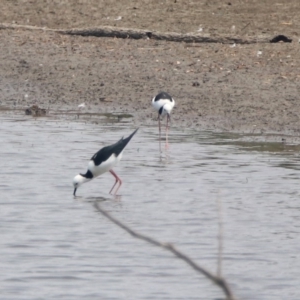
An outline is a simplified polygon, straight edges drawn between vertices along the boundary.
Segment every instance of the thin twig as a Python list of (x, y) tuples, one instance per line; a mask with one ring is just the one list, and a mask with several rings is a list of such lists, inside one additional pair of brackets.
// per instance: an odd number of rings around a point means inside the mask
[(151, 244), (156, 246), (167, 250), (173, 253), (175, 256), (184, 261), (193, 268), (193, 269), (202, 274), (222, 289), (226, 296), (228, 300), (236, 300), (236, 299), (228, 285), (227, 281), (223, 277), (219, 276), (213, 274), (209, 271), (200, 266), (196, 263), (193, 260), (173, 246), (172, 244), (168, 243), (163, 243), (156, 240), (152, 238), (139, 233), (135, 231), (117, 219), (112, 216), (106, 211), (102, 209), (98, 203), (95, 203), (95, 208), (103, 215), (115, 224), (127, 232), (132, 236), (139, 239), (143, 240)]
[(240, 31), (243, 32), (250, 24), (250, 22), (246, 24)]

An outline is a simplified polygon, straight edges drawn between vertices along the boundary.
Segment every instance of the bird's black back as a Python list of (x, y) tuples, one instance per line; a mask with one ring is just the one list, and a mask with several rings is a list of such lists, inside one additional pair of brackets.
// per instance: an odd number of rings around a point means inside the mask
[(96, 166), (100, 165), (101, 163), (105, 161), (113, 154), (114, 154), (117, 156), (121, 153), (131, 139), (137, 131), (139, 129), (136, 129), (131, 135), (124, 139), (125, 138), (121, 138), (119, 141), (112, 145), (108, 146), (105, 147), (101, 149), (96, 153), (95, 153), (91, 159), (92, 160), (93, 160)]
[(173, 99), (168, 93), (164, 92), (160, 92), (155, 98), (154, 101), (158, 101), (162, 99), (167, 99), (171, 101), (172, 103)]

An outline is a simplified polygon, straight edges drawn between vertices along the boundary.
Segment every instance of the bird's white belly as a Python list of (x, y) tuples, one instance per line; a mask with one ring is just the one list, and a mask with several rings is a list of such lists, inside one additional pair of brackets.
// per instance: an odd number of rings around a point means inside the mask
[(163, 116), (166, 115), (167, 111), (169, 114), (174, 106), (175, 102), (173, 99), (172, 103), (169, 99), (161, 99), (157, 101), (152, 101), (152, 105), (157, 111), (161, 110), (159, 109), (164, 106), (165, 109), (163, 110), (161, 115)]
[(112, 154), (109, 158), (109, 159), (97, 166), (93, 163), (95, 162), (91, 160), (88, 164), (88, 168), (92, 173), (94, 177), (100, 176), (102, 174), (110, 170), (120, 161), (122, 157), (123, 151), (122, 151), (117, 158), (115, 154)]

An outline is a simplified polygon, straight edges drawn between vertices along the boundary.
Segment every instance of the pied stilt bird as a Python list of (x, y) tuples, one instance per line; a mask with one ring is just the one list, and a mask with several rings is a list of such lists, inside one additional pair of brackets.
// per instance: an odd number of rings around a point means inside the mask
[(116, 190), (115, 189), (114, 196), (116, 194), (122, 184), (121, 180), (118, 176), (112, 169), (122, 158), (123, 151), (126, 146), (133, 136), (134, 136), (138, 129), (136, 129), (131, 135), (126, 138), (121, 138), (119, 141), (112, 145), (104, 147), (94, 154), (88, 164), (87, 172), (84, 174), (79, 174), (74, 177), (73, 181), (74, 191), (73, 195), (76, 196), (76, 192), (79, 186), (86, 182), (90, 181), (94, 178), (99, 176), (104, 173), (108, 171), (115, 177), (115, 182), (112, 188), (109, 193), (111, 194), (113, 190), (117, 183), (119, 183)]
[(166, 147), (168, 144), (168, 135), (169, 123), (171, 122), (171, 118), (170, 115), (173, 108), (175, 104), (175, 100), (167, 93), (165, 92), (161, 92), (152, 99), (152, 106), (158, 111), (159, 137), (161, 140), (161, 124), (160, 119), (167, 115), (166, 132)]

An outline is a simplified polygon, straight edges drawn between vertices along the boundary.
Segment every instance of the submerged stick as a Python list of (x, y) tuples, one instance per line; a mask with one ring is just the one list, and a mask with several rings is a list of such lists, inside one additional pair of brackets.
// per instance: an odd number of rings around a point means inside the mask
[(222, 272), (222, 265), (223, 247), (223, 227), (222, 208), (222, 203), (220, 199), (218, 197), (217, 201), (218, 213), (218, 218), (219, 222), (218, 223), (219, 230), (218, 243), (219, 241), (218, 250), (218, 264), (217, 275), (220, 276), (221, 276)]
[(132, 236), (139, 239), (143, 240), (151, 244), (156, 246), (167, 250), (173, 253), (175, 256), (184, 261), (199, 273), (200, 273), (209, 279), (223, 290), (228, 300), (236, 300), (236, 299), (231, 290), (227, 282), (223, 277), (212, 274), (212, 273), (199, 265), (186, 255), (182, 252), (169, 243), (163, 243), (156, 240), (151, 237), (141, 234), (134, 230), (129, 227), (114, 217), (109, 213), (101, 208), (99, 204), (95, 202), (95, 208), (103, 215), (115, 224), (127, 232)]

